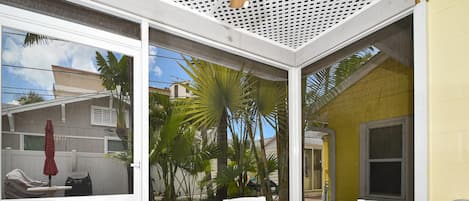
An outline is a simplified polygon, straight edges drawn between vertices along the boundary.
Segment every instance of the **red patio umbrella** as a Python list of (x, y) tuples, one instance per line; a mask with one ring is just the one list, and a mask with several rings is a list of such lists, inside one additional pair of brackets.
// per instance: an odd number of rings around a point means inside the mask
[(55, 154), (54, 134), (52, 122), (51, 120), (47, 120), (46, 126), (45, 129), (45, 155), (46, 157), (44, 165), (43, 174), (49, 176), (49, 188), (51, 185), (51, 176), (53, 176), (57, 175), (58, 171), (54, 158)]

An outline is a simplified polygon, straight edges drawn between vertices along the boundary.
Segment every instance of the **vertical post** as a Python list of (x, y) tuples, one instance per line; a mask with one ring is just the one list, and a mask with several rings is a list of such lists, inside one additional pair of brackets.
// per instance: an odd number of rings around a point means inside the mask
[[(2, 154), (3, 150), (2, 143), (3, 134), (1, 131), (3, 131), (2, 126), (2, 125), (0, 122), (0, 173), (3, 175), (4, 170), (2, 169), (3, 167), (2, 161), (3, 159)], [(0, 26), (0, 55), (4, 55), (2, 53), (2, 47), (3, 35), (2, 37), (3, 29), (1, 23)], [(0, 199), (4, 198), (3, 197), (3, 182), (0, 182), (0, 192), (2, 192), (0, 195)], [(2, 59), (0, 56), (0, 80), (1, 80), (3, 67), (2, 64)], [(2, 100), (2, 92), (1, 81), (0, 83), (0, 100)], [(2, 109), (0, 105), (0, 114), (2, 114)]]
[(303, 180), (302, 175), (302, 111), (301, 74), (301, 68), (291, 68), (288, 73), (288, 94), (289, 128), (289, 174), (290, 184), (289, 188), (290, 190), (289, 194), (290, 200), (295, 201), (299, 201), (303, 199), (303, 189), (302, 184)]
[(61, 104), (61, 119), (62, 123), (65, 123), (66, 121), (66, 106), (65, 104)]
[(140, 123), (142, 127), (141, 142), (142, 160), (141, 165), (142, 163), (141, 172), (142, 176), (141, 185), (141, 192), (142, 200), (150, 200), (149, 194), (150, 194), (149, 184), (150, 180), (149, 169), (149, 125), (148, 126), (149, 118), (149, 79), (148, 75), (149, 69), (149, 24), (147, 20), (142, 20), (141, 25), (141, 39), (142, 43), (141, 52), (141, 58), (142, 62), (141, 67), (141, 74), (140, 78), (141, 86), (140, 90), (143, 94), (142, 93), (142, 98), (140, 106), (142, 111), (141, 116), (141, 121)]
[(77, 152), (76, 150), (72, 150), (71, 154), (72, 162), (72, 172), (74, 172), (78, 171), (78, 163)]
[(415, 128), (414, 135), (414, 192), (415, 200), (427, 201), (429, 198), (428, 164), (428, 145), (429, 141), (428, 136), (428, 74), (428, 56), (427, 37), (428, 33), (427, 28), (427, 1), (422, 1), (415, 6), (413, 19), (414, 33), (414, 119), (414, 124)]
[(25, 135), (22, 133), (20, 133), (19, 136), (19, 150), (24, 151), (24, 142), (25, 144), (24, 139)]

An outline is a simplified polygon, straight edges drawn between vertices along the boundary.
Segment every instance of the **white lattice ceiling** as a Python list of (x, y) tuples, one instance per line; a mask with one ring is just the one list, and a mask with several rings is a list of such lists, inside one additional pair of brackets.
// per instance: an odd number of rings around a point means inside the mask
[(174, 1), (195, 10), (237, 27), (295, 49), (313, 39), (333, 26), (364, 7), (378, 0), (251, 0), (248, 8), (233, 9), (229, 7), (229, 0), (172, 0)]

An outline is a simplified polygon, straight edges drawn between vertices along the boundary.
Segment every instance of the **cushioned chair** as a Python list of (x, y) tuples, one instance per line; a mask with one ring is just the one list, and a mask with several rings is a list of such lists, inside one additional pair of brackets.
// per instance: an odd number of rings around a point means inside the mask
[(36, 198), (45, 196), (45, 193), (41, 192), (31, 192), (27, 191), (28, 188), (35, 187), (39, 187), (48, 186), (47, 182), (37, 181), (39, 180), (34, 180), (28, 177), (22, 170), (18, 169), (14, 169), (7, 174), (4, 181), (5, 197), (10, 199), (13, 198)]

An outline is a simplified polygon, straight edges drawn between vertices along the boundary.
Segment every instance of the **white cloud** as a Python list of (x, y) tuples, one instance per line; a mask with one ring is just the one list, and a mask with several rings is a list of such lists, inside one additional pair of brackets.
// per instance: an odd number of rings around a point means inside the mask
[(9, 102), (6, 104), (15, 105), (20, 105), (19, 101), (15, 100), (13, 100)]
[(6, 40), (2, 58), (5, 64), (9, 64), (23, 66), (27, 67), (44, 69), (43, 71), (20, 68), (8, 68), (9, 72), (16, 74), (32, 84), (38, 85), (39, 87), (51, 90), (54, 82), (53, 75), (51, 71), (51, 65), (58, 65), (93, 72), (97, 72), (96, 68), (94, 64), (96, 48), (89, 47), (84, 45), (74, 43), (55, 40), (51, 40), (45, 45), (35, 45), (28, 47), (23, 47), (22, 41), (16, 41), (11, 37), (6, 37)]
[(160, 77), (163, 73), (161, 69), (158, 65), (154, 64), (156, 65), (152, 65), (150, 68), (151, 74), (152, 72), (155, 76)]
[(158, 51), (158, 48), (155, 46), (150, 46), (149, 49), (149, 54), (152, 55), (157, 55)]

